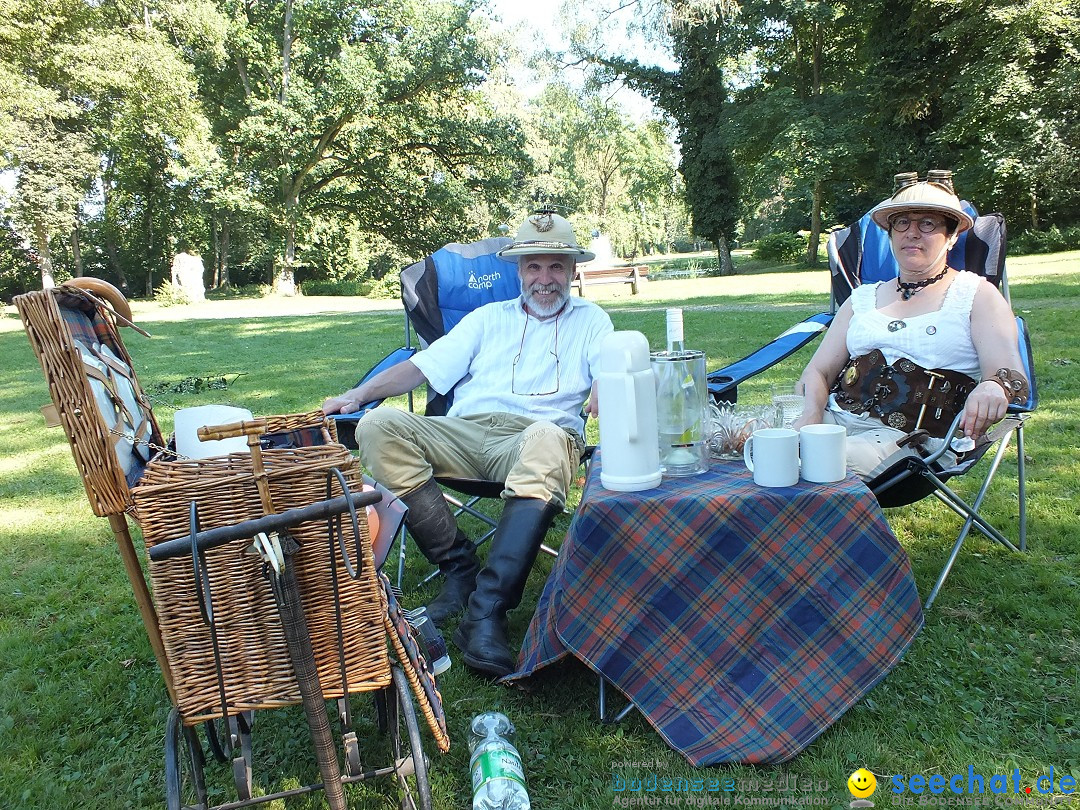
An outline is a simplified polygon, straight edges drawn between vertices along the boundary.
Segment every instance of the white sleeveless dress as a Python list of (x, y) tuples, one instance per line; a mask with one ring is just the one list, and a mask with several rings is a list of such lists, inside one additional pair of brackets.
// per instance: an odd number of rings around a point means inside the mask
[[(981, 374), (977, 353), (972, 340), (970, 319), (973, 302), (982, 279), (974, 273), (961, 271), (956, 277), (947, 291), (941, 307), (936, 311), (904, 319), (892, 318), (876, 309), (877, 284), (858, 286), (851, 295), (852, 311), (846, 341), (850, 356), (855, 357), (879, 348), (890, 365), (904, 356), (926, 369), (945, 368), (961, 372), (978, 380)], [(895, 445), (906, 433), (889, 427), (869, 414), (856, 414), (845, 410), (836, 403), (834, 395), (830, 395), (824, 418), (825, 422), (846, 426), (848, 434), (847, 449), (849, 467), (862, 478), (872, 478), (877, 470), (891, 463), (896, 453), (909, 454), (914, 451)], [(941, 463), (952, 464), (956, 457), (950, 452), (943, 455)], [(935, 451), (942, 440), (934, 439), (928, 443)]]

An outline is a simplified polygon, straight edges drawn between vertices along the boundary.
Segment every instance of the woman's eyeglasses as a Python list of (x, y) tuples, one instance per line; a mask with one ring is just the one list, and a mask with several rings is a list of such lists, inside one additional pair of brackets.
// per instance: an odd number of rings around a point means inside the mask
[[(518, 385), (516, 377), (523, 350), (524, 342), (529, 322), (532, 318), (527, 315), (518, 352), (513, 359), (511, 389), (514, 395), (534, 397), (541, 396), (548, 396), (558, 393), (560, 389), (559, 358), (558, 353), (559, 315), (555, 320), (555, 328), (554, 349), (547, 352), (552, 358), (544, 358), (547, 362), (537, 364), (536, 369), (540, 372), (534, 380), (529, 380), (530, 375), (523, 373), (522, 390), (518, 390)], [(550, 369), (554, 369), (554, 379), (552, 380), (550, 374)], [(526, 362), (531, 368), (534, 364)]]
[(907, 232), (914, 222), (921, 233), (927, 234), (932, 233), (945, 226), (945, 220), (931, 217), (923, 217), (916, 219), (907, 216), (902, 215), (889, 219), (890, 229), (900, 233)]

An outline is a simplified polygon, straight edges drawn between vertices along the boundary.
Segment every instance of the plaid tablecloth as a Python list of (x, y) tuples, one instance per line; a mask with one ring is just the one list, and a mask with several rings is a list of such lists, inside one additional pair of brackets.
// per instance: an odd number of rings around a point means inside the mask
[(768, 489), (756, 486), (741, 463), (716, 462), (704, 476), (664, 480), (658, 488), (636, 493), (614, 493), (601, 487), (599, 455), (591, 463), (582, 501), (532, 620), (512, 682), (571, 653), (608, 679), (633, 702), (669, 745), (696, 766), (726, 762), (777, 763), (794, 757), (873, 687), (897, 663), (923, 624), (921, 608), (908, 559), (867, 488), (852, 475), (837, 484)]

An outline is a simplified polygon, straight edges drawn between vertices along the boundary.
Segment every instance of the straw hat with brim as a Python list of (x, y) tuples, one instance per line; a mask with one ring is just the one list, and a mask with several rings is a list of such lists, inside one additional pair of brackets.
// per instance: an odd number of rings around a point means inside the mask
[(919, 182), (900, 189), (891, 197), (878, 204), (871, 212), (871, 218), (881, 228), (889, 231), (889, 219), (900, 212), (929, 212), (941, 214), (957, 221), (956, 234), (973, 227), (973, 218), (964, 211), (957, 196), (936, 183)]
[(571, 255), (579, 262), (586, 262), (595, 259), (595, 254), (577, 245), (572, 226), (568, 220), (554, 213), (542, 212), (530, 216), (519, 228), (513, 243), (499, 251), (497, 255), (505, 261), (516, 262), (522, 256), (542, 254)]

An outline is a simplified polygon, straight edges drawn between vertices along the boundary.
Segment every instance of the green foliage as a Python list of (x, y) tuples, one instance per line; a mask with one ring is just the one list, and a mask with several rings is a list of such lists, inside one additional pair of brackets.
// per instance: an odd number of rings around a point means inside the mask
[(773, 233), (762, 237), (753, 244), (753, 259), (763, 261), (774, 261), (780, 263), (793, 263), (799, 261), (805, 254), (807, 242), (805, 238), (793, 233)]
[(367, 296), (372, 284), (367, 281), (323, 280), (310, 280), (302, 283), (301, 290), (304, 295), (329, 296)]
[(552, 203), (572, 217), (579, 239), (587, 244), (590, 231), (598, 230), (610, 238), (615, 256), (632, 257), (662, 245), (665, 250), (673, 235), (685, 227), (686, 213), (676, 189), (676, 173), (671, 157), (668, 127), (658, 121), (633, 124), (627, 115), (593, 91), (574, 92), (563, 83), (552, 83), (530, 103), (530, 114), (525, 123), (529, 130), (528, 142), (534, 172), (523, 181), (535, 201)]
[(231, 285), (214, 289), (207, 292), (207, 298), (213, 300), (224, 300), (248, 298), (264, 298), (272, 295), (273, 290), (270, 284), (255, 284)]
[[(237, 173), (254, 180), (255, 197), (283, 249), (283, 273), (291, 272), (296, 246), (305, 243), (322, 218), (352, 215), (363, 233), (377, 234), (407, 252), (424, 253), (455, 239), (469, 240), (480, 235), (474, 215), (478, 207), (495, 204), (523, 160), (521, 135), (514, 122), (494, 113), (477, 88), (496, 56), (481, 44), (466, 6), (437, 0), (421, 3), (393, 0), (381, 4), (377, 14), (357, 4), (327, 0), (294, 5), (288, 0), (264, 4), (259, 15), (235, 18), (238, 53), (205, 81), (224, 87), (243, 88), (244, 96), (231, 99), (224, 136), (238, 146)], [(290, 44), (287, 68), (280, 47), (289, 8), (293, 13), (285, 41)]]
[(674, 25), (669, 31), (671, 48), (677, 67), (671, 70), (645, 65), (637, 59), (603, 55), (596, 46), (577, 46), (577, 54), (597, 67), (599, 80), (605, 82), (622, 81), (649, 98), (676, 123), (681, 154), (679, 169), (684, 182), (684, 196), (691, 220), (693, 233), (719, 245), (718, 262), (724, 273), (732, 271), (727, 242), (734, 237), (738, 218), (738, 185), (728, 132), (723, 128), (728, 100), (724, 68), (726, 57), (724, 46), (727, 36), (726, 21), (715, 11), (726, 4), (709, 2), (697, 4), (671, 3), (690, 16), (685, 25)]
[(374, 299), (395, 299), (400, 298), (400, 277), (395, 274), (386, 274), (380, 279), (368, 279), (355, 281), (337, 280), (311, 280), (303, 282), (301, 289), (304, 295), (341, 296), (356, 296)]
[(183, 287), (175, 284), (170, 280), (166, 280), (157, 287), (154, 292), (154, 301), (165, 307), (180, 305), (186, 305), (192, 303), (191, 297)]
[[(945, 0), (871, 0), (858, 6), (826, 0), (793, 3), (661, 0), (575, 8), (577, 56), (592, 59), (598, 69), (580, 91), (561, 78), (565, 54), (534, 60), (547, 87), (530, 100), (515, 88), (511, 66), (527, 60), (488, 28), (482, 5), (470, 0), (381, 0), (373, 5), (339, 0), (197, 0), (121, 3), (114, 0), (1, 0), (0, 5), (0, 166), (16, 184), (4, 211), (17, 237), (34, 251), (34, 274), (58, 278), (90, 271), (135, 294), (152, 295), (181, 239), (201, 252), (215, 285), (264, 283), (292, 273), (295, 282), (377, 279), (443, 244), (493, 235), (538, 202), (554, 202), (573, 217), (582, 239), (598, 228), (624, 257), (667, 251), (685, 233), (714, 242), (725, 273), (729, 240), (753, 241), (771, 232), (819, 232), (855, 219), (888, 191), (894, 171), (953, 167), (960, 192), (983, 210), (1002, 210), (1013, 230), (1067, 230), (1080, 220), (1080, 20), (1074, 0), (999, 0), (987, 8)], [(605, 20), (619, 11), (674, 59), (674, 69), (609, 54), (610, 29), (585, 24), (586, 14)], [(613, 104), (604, 85), (617, 79), (653, 100), (667, 120), (635, 122)], [(673, 138), (682, 163), (674, 171)]]
[(376, 299), (391, 299), (396, 300), (401, 298), (400, 277), (397, 273), (388, 273), (372, 282), (367, 296)]
[(36, 288), (40, 285), (40, 277), (30, 252), (23, 246), (12, 228), (5, 221), (0, 228), (0, 301), (9, 302), (14, 296)]
[(1044, 231), (1029, 230), (1016, 234), (1009, 234), (1008, 240), (1010, 252), (1021, 254), (1043, 254), (1076, 249), (1080, 247), (1080, 226), (1060, 228), (1053, 226)]

